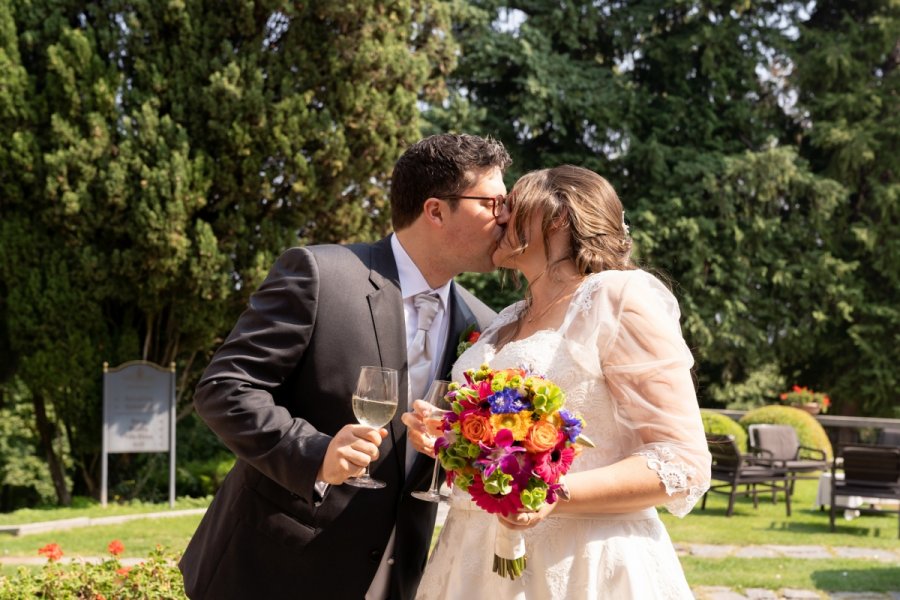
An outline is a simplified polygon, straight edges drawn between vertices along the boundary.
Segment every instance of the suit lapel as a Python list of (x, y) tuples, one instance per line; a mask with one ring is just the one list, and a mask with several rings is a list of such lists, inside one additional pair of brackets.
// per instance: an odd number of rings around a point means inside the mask
[(397, 269), (390, 243), (390, 237), (386, 237), (371, 246), (370, 274), (369, 278), (374, 289), (367, 297), (380, 359), (382, 366), (398, 369), (399, 401), (397, 411), (388, 427), (393, 443), (396, 466), (399, 471), (399, 481), (403, 481), (405, 448), (405, 428), (400, 419), (408, 404), (408, 380), (405, 322)]

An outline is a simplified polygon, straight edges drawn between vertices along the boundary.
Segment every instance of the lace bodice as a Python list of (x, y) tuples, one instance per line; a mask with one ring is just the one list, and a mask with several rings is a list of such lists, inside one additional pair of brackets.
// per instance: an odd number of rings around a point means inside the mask
[(460, 356), (453, 369), (453, 379), (461, 382), (463, 371), (487, 363), (494, 369), (520, 367), (549, 378), (566, 391), (566, 407), (581, 414), (586, 422), (585, 433), (597, 447), (586, 449), (573, 464), (572, 472), (602, 467), (636, 454), (647, 457), (647, 466), (658, 474), (671, 498), (665, 505), (671, 513), (682, 516), (688, 512), (709, 486), (709, 458), (690, 372), (693, 360), (680, 334), (678, 306), (670, 291), (644, 271), (609, 271), (587, 277), (572, 299), (562, 326), (556, 330), (544, 330), (496, 348), (498, 333), (522, 314), (523, 302), (507, 307), (483, 333), (478, 341)]

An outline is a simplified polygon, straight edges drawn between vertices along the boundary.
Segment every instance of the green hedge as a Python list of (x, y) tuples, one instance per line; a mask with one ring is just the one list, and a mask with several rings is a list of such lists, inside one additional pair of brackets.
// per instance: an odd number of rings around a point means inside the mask
[(748, 448), (748, 435), (744, 428), (737, 422), (725, 415), (707, 410), (701, 409), (701, 415), (705, 432), (711, 434), (733, 435), (738, 446), (742, 452), (746, 452)]
[(754, 424), (779, 424), (792, 426), (798, 434), (801, 445), (820, 449), (826, 452), (828, 459), (833, 457), (832, 446), (824, 429), (812, 415), (800, 409), (788, 406), (770, 405), (747, 412), (740, 420), (740, 425), (745, 429)]

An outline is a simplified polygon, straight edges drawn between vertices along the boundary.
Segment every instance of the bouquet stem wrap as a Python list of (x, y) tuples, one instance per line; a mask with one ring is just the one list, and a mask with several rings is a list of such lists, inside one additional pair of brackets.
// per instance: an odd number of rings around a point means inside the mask
[(527, 560), (524, 536), (523, 532), (499, 525), (496, 531), (495, 542), (495, 552), (493, 564), (493, 571), (502, 577), (509, 577), (512, 581), (521, 576), (526, 567)]

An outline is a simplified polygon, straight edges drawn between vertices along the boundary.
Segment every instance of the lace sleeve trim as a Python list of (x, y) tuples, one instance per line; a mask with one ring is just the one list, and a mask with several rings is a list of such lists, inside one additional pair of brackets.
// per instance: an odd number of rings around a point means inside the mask
[(593, 303), (593, 297), (596, 290), (601, 287), (602, 283), (601, 278), (599, 273), (589, 276), (579, 288), (575, 297), (572, 302), (574, 307), (583, 315), (587, 315), (591, 310)]
[(706, 492), (708, 485), (704, 486), (691, 485), (690, 481), (694, 475), (695, 469), (689, 465), (676, 461), (674, 452), (670, 448), (664, 447), (655, 447), (637, 452), (634, 454), (647, 458), (647, 466), (657, 474), (664, 485), (667, 493), (673, 499), (665, 504), (670, 513), (682, 517), (686, 515)]

